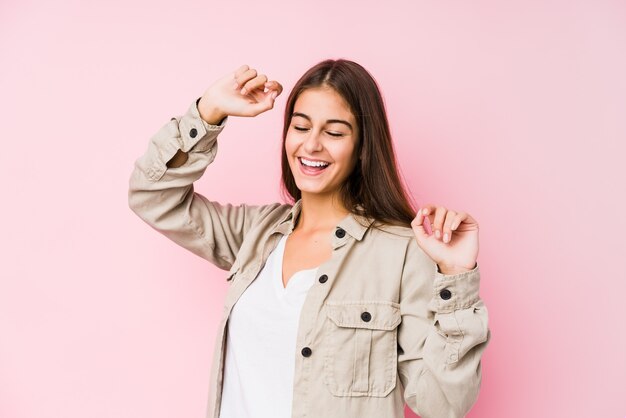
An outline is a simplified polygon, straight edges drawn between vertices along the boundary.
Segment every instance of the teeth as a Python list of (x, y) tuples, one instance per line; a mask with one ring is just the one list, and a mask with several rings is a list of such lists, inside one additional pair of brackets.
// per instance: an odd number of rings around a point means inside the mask
[(320, 167), (329, 165), (329, 163), (323, 162), (316, 162), (307, 160), (303, 158), (300, 158), (300, 159), (304, 165), (314, 167)]

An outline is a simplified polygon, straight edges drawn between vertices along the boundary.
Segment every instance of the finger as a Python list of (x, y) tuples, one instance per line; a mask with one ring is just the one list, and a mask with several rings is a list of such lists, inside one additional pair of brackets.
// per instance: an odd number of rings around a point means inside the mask
[(425, 228), (424, 220), (425, 218), (424, 212), (424, 208), (420, 208), (417, 212), (416, 216), (411, 223), (411, 226), (416, 235), (417, 239), (428, 239), (429, 235)]
[(433, 230), (437, 239), (441, 239), (442, 238), (442, 234), (443, 222), (444, 221), (447, 210), (446, 208), (442, 206), (438, 206), (436, 209), (434, 224)]
[(263, 92), (257, 93), (257, 91), (253, 91), (249, 93), (255, 97), (256, 102), (250, 103), (248, 104), (249, 108), (249, 116), (255, 116), (268, 110), (273, 109), (277, 92), (273, 91)]
[(267, 81), (267, 77), (263, 74), (260, 74), (255, 77), (244, 84), (242, 89), (241, 90), (241, 94), (245, 94), (256, 89), (256, 88), (263, 87), (266, 81)]
[(451, 225), (455, 220), (457, 216), (457, 212), (456, 212), (452, 210), (448, 210), (446, 214), (445, 219), (443, 226), (443, 242), (447, 243), (451, 241), (452, 232), (451, 227)]
[(249, 66), (244, 64), (237, 69), (235, 71), (233, 76), (235, 80), (235, 82), (233, 88), (236, 89), (237, 89), (239, 85), (238, 78), (242, 76), (249, 68)]
[(242, 86), (250, 80), (256, 77), (258, 72), (254, 69), (251, 68), (246, 70), (241, 74), (235, 76), (236, 81), (239, 86)]
[(425, 204), (422, 208), (423, 213), (428, 220), (429, 226), (431, 230), (431, 234), (434, 230), (433, 224), (434, 222), (434, 216), (436, 207), (434, 205), (430, 204)]
[(268, 92), (263, 94), (265, 94), (265, 96), (262, 101), (262, 102), (266, 104), (265, 110), (268, 110), (273, 108), (274, 106), (275, 100), (278, 94), (277, 91), (268, 90)]
[(280, 95), (283, 91), (283, 87), (279, 82), (275, 81), (273, 81), (274, 85), (276, 86), (277, 94)]
[(236, 70), (235, 71), (235, 77), (241, 76), (244, 73), (251, 68), (247, 65), (245, 64), (241, 66)]
[(276, 81), (268, 81), (265, 83), (265, 87), (269, 90), (273, 90), (277, 92), (277, 95), (280, 95), (282, 93), (283, 89), (282, 85)]
[(468, 217), (468, 216), (469, 215), (464, 212), (458, 212), (457, 215), (453, 221), (450, 226), (450, 230), (452, 231), (456, 230), (462, 221)]
[(268, 94), (268, 99), (260, 101), (260, 102), (252, 104), (250, 104), (250, 110), (251, 116), (255, 116), (261, 113), (273, 108), (274, 100)]

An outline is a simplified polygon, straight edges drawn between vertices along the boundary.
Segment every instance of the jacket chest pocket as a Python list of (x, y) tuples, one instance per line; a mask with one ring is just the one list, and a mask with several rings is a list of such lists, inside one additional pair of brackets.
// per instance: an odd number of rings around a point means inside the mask
[(396, 387), (397, 371), (397, 328), (401, 321), (400, 304), (389, 301), (359, 301), (355, 302), (326, 302), (327, 316), (324, 331), (324, 382), (334, 396), (368, 396), (385, 397)]

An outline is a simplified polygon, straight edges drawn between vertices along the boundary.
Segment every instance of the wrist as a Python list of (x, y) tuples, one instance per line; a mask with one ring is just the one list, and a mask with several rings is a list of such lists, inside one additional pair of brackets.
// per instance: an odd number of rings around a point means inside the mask
[(461, 266), (449, 266), (442, 264), (437, 264), (437, 271), (442, 274), (447, 275), (453, 275), (473, 270), (477, 266), (477, 262), (476, 262), (473, 267), (470, 268)]
[(203, 106), (201, 99), (197, 106), (199, 114), (202, 119), (209, 124), (214, 125), (219, 125), (226, 116), (227, 116), (215, 107), (211, 106)]

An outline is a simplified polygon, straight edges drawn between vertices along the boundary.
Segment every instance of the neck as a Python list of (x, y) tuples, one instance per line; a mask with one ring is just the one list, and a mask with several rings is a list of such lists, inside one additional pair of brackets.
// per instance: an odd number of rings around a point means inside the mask
[(347, 216), (350, 212), (345, 208), (336, 195), (330, 197), (317, 194), (302, 193), (301, 211), (295, 228), (303, 232), (310, 232), (331, 230), (335, 228), (337, 223)]

